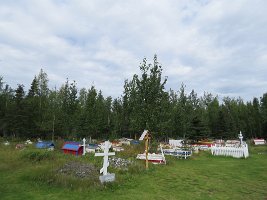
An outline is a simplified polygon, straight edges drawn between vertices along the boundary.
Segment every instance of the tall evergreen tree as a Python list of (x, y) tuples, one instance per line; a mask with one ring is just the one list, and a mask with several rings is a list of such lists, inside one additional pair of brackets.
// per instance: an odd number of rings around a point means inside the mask
[(262, 97), (260, 98), (261, 100), (261, 105), (260, 105), (262, 120), (262, 131), (263, 131), (261, 136), (265, 137), (266, 139), (267, 135), (267, 93), (264, 93)]
[(45, 73), (43, 69), (41, 69), (40, 72), (37, 77), (38, 89), (39, 108), (38, 111), (39, 111), (38, 124), (40, 131), (39, 129), (39, 133), (45, 137), (45, 135), (47, 131), (46, 120), (47, 120), (45, 117), (50, 115), (47, 115), (48, 105), (48, 96), (49, 92), (48, 83), (48, 77), (46, 73)]
[(11, 127), (12, 121), (12, 115), (9, 113), (11, 109), (11, 107), (13, 103), (14, 91), (8, 85), (3, 82), (3, 79), (0, 75), (0, 135), (7, 136), (9, 136), (9, 134), (11, 131), (10, 132), (9, 127)]
[(217, 95), (215, 98), (212, 94), (208, 93), (204, 93), (204, 95), (201, 101), (202, 101), (202, 107), (205, 111), (204, 116), (205, 117), (209, 127), (209, 129), (211, 133), (211, 137), (216, 138), (220, 138), (218, 127), (219, 127), (219, 113), (220, 107)]
[(38, 94), (39, 94), (38, 83), (37, 79), (35, 76), (31, 84), (31, 86), (26, 97), (26, 111), (28, 118), (27, 124), (27, 128), (29, 133), (28, 135), (29, 137), (33, 137), (37, 135), (39, 133), (40, 129), (39, 125), (40, 125), (39, 119), (40, 119), (40, 110), (39, 104), (40, 100)]
[[(12, 124), (10, 124), (10, 128), (13, 134), (17, 137), (27, 137), (27, 131), (26, 126), (27, 122), (27, 118), (25, 110), (25, 101), (24, 96), (25, 98), (24, 86), (20, 84), (19, 84), (16, 90), (15, 91), (14, 104), (12, 108), (11, 109), (12, 120)], [(26, 132), (26, 136), (25, 134)]]
[(113, 134), (119, 136), (117, 137), (122, 136), (123, 130), (123, 107), (121, 99), (117, 98), (112, 102), (112, 118), (111, 116), (112, 122)]
[(92, 86), (89, 90), (88, 92), (86, 104), (85, 111), (84, 110), (85, 125), (84, 130), (86, 131), (87, 135), (94, 137), (97, 136), (97, 124), (95, 116), (96, 112), (96, 106), (97, 92), (94, 86)]
[(254, 136), (256, 137), (260, 137), (264, 136), (262, 134), (262, 120), (260, 110), (260, 104), (258, 98), (253, 98), (253, 114), (252, 112), (254, 127), (255, 130), (252, 132), (254, 132)]
[(77, 96), (78, 92), (75, 80), (73, 83), (69, 83), (68, 78), (64, 85), (60, 88), (59, 94), (59, 98), (61, 102), (61, 111), (60, 118), (59, 118), (62, 129), (62, 131), (66, 133), (68, 137), (72, 136), (76, 136), (77, 132), (76, 128), (76, 124), (78, 105), (78, 98)]

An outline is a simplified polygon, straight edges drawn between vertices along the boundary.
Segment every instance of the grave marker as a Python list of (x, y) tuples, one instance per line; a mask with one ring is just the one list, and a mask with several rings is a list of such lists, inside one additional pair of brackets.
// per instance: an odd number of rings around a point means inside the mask
[(144, 139), (148, 132), (148, 130), (144, 130), (144, 131), (140, 137), (139, 140), (142, 141)]
[(240, 140), (240, 146), (242, 146), (243, 142), (243, 136), (240, 130), (240, 134), (238, 136)]
[(111, 182), (115, 180), (115, 174), (113, 173), (109, 174), (107, 170), (107, 169), (109, 165), (108, 156), (116, 155), (115, 154), (115, 152), (109, 152), (109, 148), (111, 147), (111, 143), (109, 141), (105, 141), (104, 148), (104, 153), (95, 153), (95, 156), (103, 156), (103, 166), (100, 170), (100, 174), (103, 174), (103, 176), (99, 176), (99, 178), (101, 182), (101, 183), (106, 182)]
[(86, 144), (86, 140), (87, 139), (83, 138), (83, 154), (84, 156), (86, 152), (85, 148)]
[(246, 142), (243, 142), (243, 136), (241, 132), (241, 130), (239, 135), (238, 133), (238, 137), (240, 140), (240, 145), (230, 146), (222, 146), (218, 147), (214, 146), (211, 147), (211, 151), (212, 155), (233, 156), (231, 157), (238, 158), (243, 158), (241, 157), (247, 158), (249, 155), (248, 148), (248, 144), (247, 146)]

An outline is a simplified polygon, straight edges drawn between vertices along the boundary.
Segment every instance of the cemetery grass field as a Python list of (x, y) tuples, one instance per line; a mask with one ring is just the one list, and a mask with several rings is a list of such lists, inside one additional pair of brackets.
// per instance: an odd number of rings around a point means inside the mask
[[(143, 169), (144, 163), (141, 161), (127, 171), (121, 171), (113, 169), (108, 170), (116, 173), (116, 182), (112, 184), (101, 185), (97, 179), (79, 179), (71, 176), (67, 177), (57, 174), (57, 169), (65, 163), (71, 161), (76, 161), (88, 163), (93, 163), (100, 168), (102, 160), (102, 158), (94, 158), (93, 155), (84, 157), (77, 157), (63, 154), (58, 150), (51, 152), (42, 151), (31, 148), (23, 150), (15, 150), (14, 145), (6, 146), (0, 145), (0, 200), (33, 199), (47, 199), (51, 200), (58, 199), (66, 200), (71, 199), (169, 199), (247, 199), (251, 200), (260, 199), (260, 200), (267, 199), (267, 146), (250, 147), (250, 157), (247, 159), (236, 159), (228, 157), (214, 157), (208, 152), (201, 152), (187, 160), (181, 160), (171, 157), (167, 157), (167, 166), (161, 166), (150, 165), (150, 169), (147, 171)], [(127, 157), (124, 152), (121, 156)]]

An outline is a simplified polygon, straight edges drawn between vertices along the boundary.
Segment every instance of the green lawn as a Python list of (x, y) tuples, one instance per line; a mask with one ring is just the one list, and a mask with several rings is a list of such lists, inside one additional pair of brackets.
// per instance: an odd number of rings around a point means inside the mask
[(250, 157), (247, 159), (236, 159), (228, 157), (213, 157), (207, 152), (202, 152), (198, 155), (194, 155), (191, 159), (185, 160), (179, 160), (172, 157), (167, 157), (167, 165), (155, 166), (151, 166), (148, 171), (143, 170), (138, 167), (127, 172), (116, 171), (116, 182), (112, 184), (104, 185), (88, 180), (80, 180), (76, 178), (66, 178), (55, 175), (57, 168), (70, 160), (78, 160), (82, 162), (92, 162), (99, 167), (101, 164), (101, 157), (97, 161), (93, 156), (79, 157), (64, 155), (58, 151), (50, 153), (38, 161), (29, 159), (27, 152), (34, 151), (34, 149), (21, 151), (15, 150), (13, 146), (8, 147), (0, 146), (0, 200), (31, 199), (93, 199), (195, 199), (267, 199), (267, 146), (255, 147), (250, 147)]

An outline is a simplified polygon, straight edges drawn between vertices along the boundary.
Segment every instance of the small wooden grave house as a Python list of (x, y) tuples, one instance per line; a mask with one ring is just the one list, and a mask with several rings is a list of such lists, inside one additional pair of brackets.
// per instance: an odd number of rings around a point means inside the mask
[(253, 139), (253, 143), (256, 145), (262, 145), (266, 144), (266, 141), (262, 138), (255, 138), (257, 139)]
[(86, 145), (86, 148), (85, 149), (87, 153), (94, 153), (98, 150), (100, 150), (99, 146), (96, 144), (90, 144)]
[(65, 142), (62, 148), (64, 154), (70, 154), (75, 155), (79, 156), (77, 155), (82, 155), (83, 153), (83, 147), (81, 143), (77, 142)]
[(177, 140), (169, 139), (169, 145), (171, 145), (173, 147), (182, 147), (183, 145), (183, 140)]
[(51, 141), (40, 141), (38, 142), (37, 142), (35, 146), (37, 147), (35, 148), (44, 149), (49, 149), (53, 150), (55, 146), (53, 142)]

